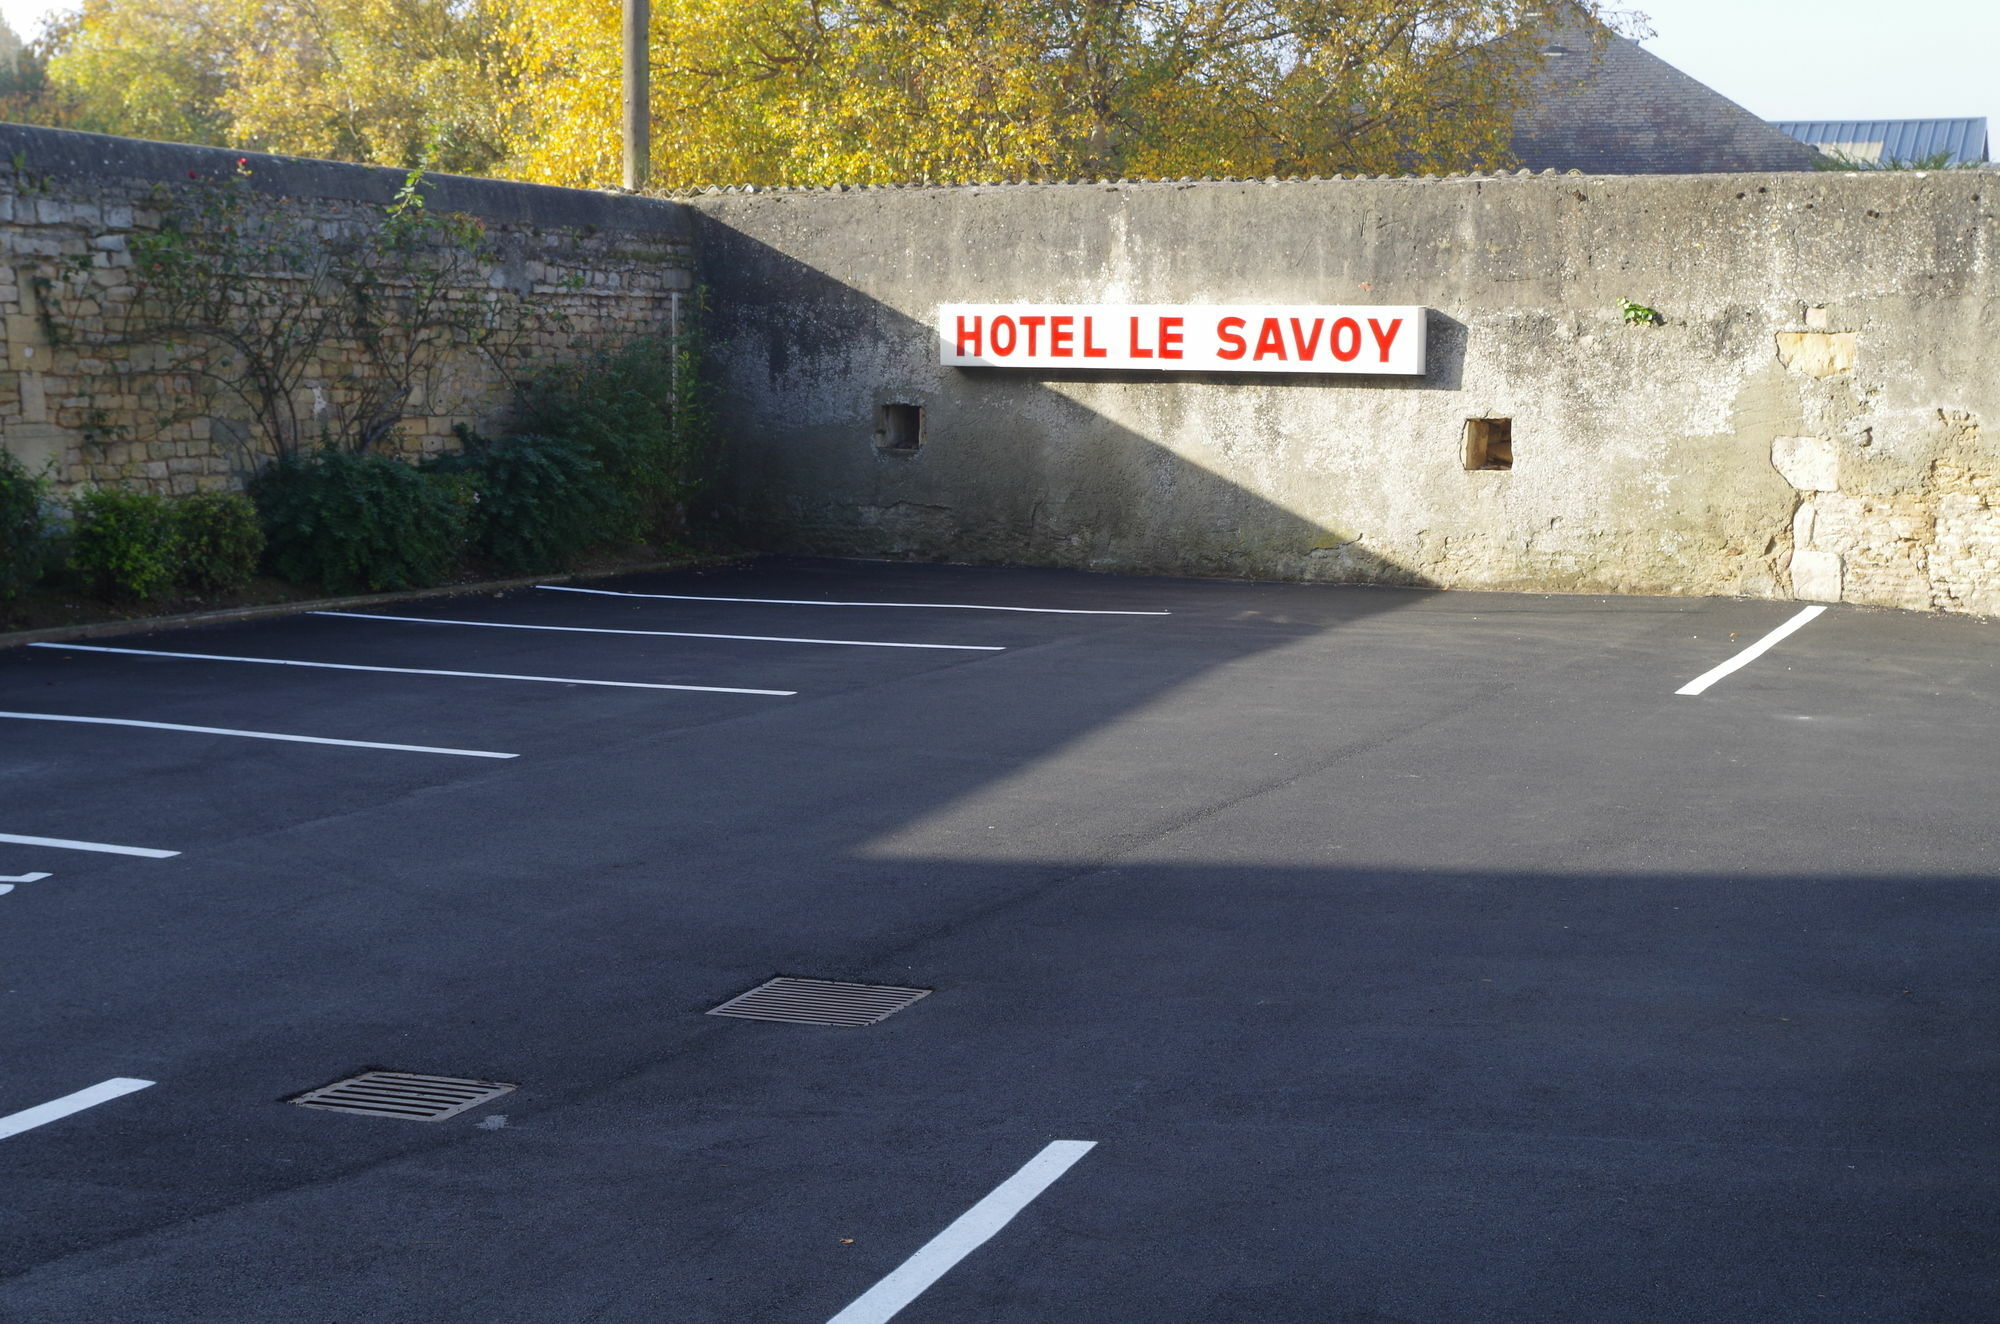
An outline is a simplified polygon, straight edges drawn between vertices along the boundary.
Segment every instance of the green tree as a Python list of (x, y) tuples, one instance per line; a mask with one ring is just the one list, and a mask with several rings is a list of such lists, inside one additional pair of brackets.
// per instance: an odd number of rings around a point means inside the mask
[(498, 34), (505, 21), (504, 0), (85, 0), (75, 19), (56, 33), (47, 62), (48, 82), (70, 107), (66, 124), (102, 132), (478, 174), (497, 167), (507, 147), (500, 111), (508, 86)]
[(235, 42), (220, 39), (250, 18), (250, 7), (241, 0), (85, 0), (75, 18), (56, 33), (47, 58), (47, 81), (67, 101), (69, 127), (142, 138), (221, 145), (228, 141), (228, 117), (220, 105), (236, 53)]

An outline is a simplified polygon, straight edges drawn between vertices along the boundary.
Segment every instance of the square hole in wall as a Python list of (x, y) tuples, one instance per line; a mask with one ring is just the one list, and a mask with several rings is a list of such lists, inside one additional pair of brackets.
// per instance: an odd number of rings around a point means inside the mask
[(1469, 471), (1503, 471), (1511, 469), (1513, 462), (1512, 426), (1509, 418), (1475, 418), (1466, 420), (1464, 435), (1464, 467)]
[(886, 452), (901, 454), (913, 454), (921, 448), (924, 440), (924, 411), (922, 406), (909, 403), (888, 403), (881, 407), (878, 423), (878, 448)]

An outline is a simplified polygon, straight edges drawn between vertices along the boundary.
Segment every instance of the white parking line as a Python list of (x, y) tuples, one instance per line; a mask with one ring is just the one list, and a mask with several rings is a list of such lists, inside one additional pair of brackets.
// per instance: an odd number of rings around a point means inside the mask
[(125, 719), (0, 711), (0, 719), (10, 719), (127, 727), (380, 750), (513, 760), (518, 754), (508, 753), (310, 736)]
[(1097, 1143), (1092, 1141), (1055, 1141), (858, 1299), (832, 1318), (827, 1324), (881, 1324), (893, 1317), (971, 1252), (991, 1238)]
[(381, 621), (560, 632), (822, 645), (836, 645), (862, 647), (970, 651), (1005, 651), (1004, 646), (983, 646), (954, 644), (889, 642), (708, 633), (524, 624), (432, 618), (417, 618), (370, 613), (315, 611), (308, 614)]
[(518, 681), (627, 688), (788, 697), (796, 695), (796, 691), (639, 682), (394, 667), (134, 649), (59, 643), (33, 643), (29, 647), (194, 660), (205, 660), (367, 672)]
[(1751, 662), (1827, 610), (1823, 604), (1806, 608), (1734, 657), (1696, 678), (1676, 691), (1676, 695), (1699, 695), (1716, 682)]
[(0, 833), (0, 844), (24, 845), (160, 859), (177, 857), (181, 852), (56, 838)]
[(906, 608), (997, 611), (1025, 613), (1133, 616), (1168, 616), (1170, 611), (1152, 611), (1092, 609), (1068, 609), (972, 604), (799, 600), (628, 592), (554, 585), (537, 585), (538, 589), (598, 595), (667, 600), (843, 607)]
[(114, 1078), (47, 1103), (5, 1116), (0, 1116), (0, 1139), (5, 1139), (127, 1094), (153, 1086), (155, 1082), (131, 1078)]

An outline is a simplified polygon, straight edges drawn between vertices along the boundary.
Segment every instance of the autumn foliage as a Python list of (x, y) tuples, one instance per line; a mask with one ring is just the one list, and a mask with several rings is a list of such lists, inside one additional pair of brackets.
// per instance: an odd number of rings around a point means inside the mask
[[(652, 28), (654, 184), (667, 188), (725, 184), (805, 184), (1438, 171), (1506, 165), (1509, 128), (1536, 72), (1546, 0), (1112, 0), (655, 0)], [(20, 117), (116, 133), (598, 187), (618, 182), (619, 4), (609, 0), (89, 0), (40, 45), (47, 86)]]

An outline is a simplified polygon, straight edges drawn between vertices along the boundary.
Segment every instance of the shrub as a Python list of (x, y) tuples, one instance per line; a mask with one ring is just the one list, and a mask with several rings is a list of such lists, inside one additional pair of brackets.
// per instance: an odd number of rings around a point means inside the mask
[(178, 582), (183, 564), (179, 530), (165, 498), (148, 492), (108, 488), (82, 490), (73, 500), (74, 522), (70, 567), (93, 593), (116, 598), (151, 598)]
[(706, 450), (698, 400), (696, 355), (688, 338), (646, 337), (545, 372), (525, 393), (520, 413), (524, 432), (577, 444), (603, 468), (617, 507), (606, 514), (618, 537), (632, 539), (677, 531), (681, 505), (698, 489)]
[(46, 565), (46, 530), (43, 512), (44, 484), (10, 453), (0, 450), (0, 600), (11, 598), (40, 577)]
[(581, 553), (595, 545), (618, 540), (625, 532), (623, 500), (603, 467), (582, 444), (572, 439), (528, 435), (489, 440), (460, 426), (459, 433), (466, 452), (430, 462), (425, 467), (435, 472), (466, 474), (478, 493), (470, 527), (474, 553), (505, 570), (532, 571), (566, 567)]
[(242, 587), (256, 575), (267, 543), (255, 505), (240, 493), (209, 492), (172, 499), (168, 508), (178, 531), (183, 555), (182, 583), (195, 590), (224, 592)]
[(464, 553), (471, 488), (463, 476), (425, 473), (400, 460), (380, 455), (350, 455), (327, 451), (304, 461), (282, 460), (265, 471), (251, 486), (268, 538), (270, 566), (279, 576), (298, 582), (319, 584), (332, 591), (378, 591), (427, 586), (438, 582)]

